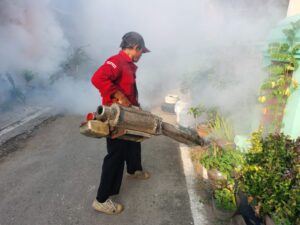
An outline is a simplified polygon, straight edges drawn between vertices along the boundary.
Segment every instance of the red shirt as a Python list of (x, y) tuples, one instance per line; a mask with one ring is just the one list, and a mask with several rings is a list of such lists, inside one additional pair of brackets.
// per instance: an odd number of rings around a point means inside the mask
[(132, 61), (128, 55), (121, 50), (118, 54), (113, 56), (106, 60), (104, 64), (95, 72), (91, 79), (91, 81), (93, 84), (99, 91), (102, 97), (102, 105), (110, 105), (114, 102), (111, 97), (117, 90), (121, 91), (128, 99), (131, 103), (133, 105), (139, 106), (138, 99), (138, 94), (136, 84), (136, 74), (137, 67)]

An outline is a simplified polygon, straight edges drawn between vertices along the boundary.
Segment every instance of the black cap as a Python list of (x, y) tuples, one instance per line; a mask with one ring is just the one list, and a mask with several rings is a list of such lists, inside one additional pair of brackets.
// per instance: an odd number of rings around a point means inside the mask
[(145, 53), (150, 52), (150, 50), (146, 48), (145, 43), (143, 38), (139, 33), (135, 32), (128, 32), (122, 37), (122, 41), (120, 45), (121, 48), (132, 48), (137, 45), (137, 46), (141, 48), (144, 54)]

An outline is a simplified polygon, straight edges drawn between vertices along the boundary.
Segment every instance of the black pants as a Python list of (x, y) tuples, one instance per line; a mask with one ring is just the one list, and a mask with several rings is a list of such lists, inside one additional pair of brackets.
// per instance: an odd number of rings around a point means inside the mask
[(102, 171), (100, 183), (97, 194), (97, 200), (100, 202), (105, 202), (109, 197), (109, 196), (118, 194), (120, 189), (122, 180), (124, 167), (124, 164), (126, 161), (127, 171), (130, 175), (131, 174), (138, 170), (142, 170), (141, 159), (141, 145), (139, 142), (135, 142), (118, 139), (113, 139), (107, 138), (106, 140), (107, 144), (107, 148), (108, 154), (105, 156), (102, 167)]

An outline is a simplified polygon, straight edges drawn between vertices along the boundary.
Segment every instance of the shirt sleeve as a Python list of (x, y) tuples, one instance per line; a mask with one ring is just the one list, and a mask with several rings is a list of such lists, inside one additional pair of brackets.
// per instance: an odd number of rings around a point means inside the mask
[(99, 90), (102, 96), (102, 97), (111, 96), (118, 90), (118, 88), (114, 83), (114, 82), (120, 75), (120, 69), (115, 61), (116, 60), (107, 60), (94, 74), (91, 79), (92, 84)]

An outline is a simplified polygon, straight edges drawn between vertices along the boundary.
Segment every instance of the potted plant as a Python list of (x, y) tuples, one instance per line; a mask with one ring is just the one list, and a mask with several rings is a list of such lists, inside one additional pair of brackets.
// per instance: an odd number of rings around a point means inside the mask
[(228, 219), (232, 217), (233, 217), (236, 212), (237, 208), (234, 193), (234, 191), (229, 188), (226, 187), (221, 189), (217, 189), (213, 192), (212, 199), (212, 206), (214, 214), (218, 219)]
[(300, 142), (300, 138), (293, 140), (290, 137), (283, 134), (270, 134), (264, 138), (262, 136), (262, 128), (260, 130), (252, 134), (251, 139), (252, 146), (249, 151), (245, 156), (245, 164), (239, 179), (239, 183), (241, 190), (249, 196), (249, 204), (252, 205), (257, 215), (262, 218), (267, 218), (268, 222), (271, 218), (276, 225), (286, 224), (284, 225), (300, 224)]
[(197, 132), (200, 137), (204, 138), (208, 137), (208, 136), (210, 132), (209, 122), (202, 122), (198, 123), (197, 119), (203, 115), (204, 113), (207, 114), (207, 110), (206, 109), (203, 105), (200, 104), (194, 107), (190, 107), (188, 113), (188, 114), (192, 115), (195, 120), (196, 123), (195, 126)]
[(213, 126), (215, 123), (216, 118), (218, 113), (218, 111), (216, 107), (212, 107), (205, 110), (206, 120), (205, 122), (200, 122), (202, 123), (198, 124), (197, 129), (199, 136), (204, 137), (209, 137), (210, 134)]
[(219, 146), (226, 149), (228, 148), (229, 149), (235, 148), (234, 141), (234, 130), (232, 125), (228, 119), (223, 116), (219, 113), (217, 113), (215, 117), (214, 122), (210, 124), (211, 130), (209, 137), (210, 138), (212, 142), (214, 142)]
[(209, 136), (211, 129), (207, 123), (201, 123), (197, 125), (197, 131), (199, 136), (205, 138), (207, 138)]
[(223, 188), (227, 186), (233, 186), (233, 181), (232, 176), (235, 171), (241, 169), (243, 162), (243, 154), (235, 149), (225, 149), (220, 148), (217, 144), (212, 144), (207, 152), (201, 157), (200, 162), (208, 171), (208, 177), (213, 188), (214, 189)]
[(208, 171), (208, 180), (213, 191), (212, 198), (212, 206), (215, 216), (220, 219), (228, 219), (234, 215), (237, 209), (234, 192), (234, 185), (235, 173), (239, 171), (242, 167), (243, 161), (243, 154), (235, 149), (223, 149), (219, 146), (213, 143), (208, 151), (208, 152), (204, 154), (200, 160), (200, 162)]
[(197, 127), (197, 120), (205, 111), (205, 107), (202, 105), (200, 104), (194, 107), (190, 107), (188, 110), (188, 114), (193, 116), (193, 117), (195, 121), (195, 127)]

